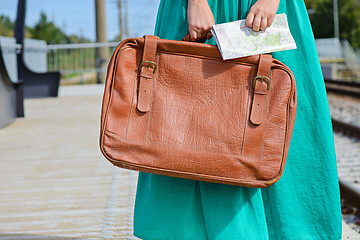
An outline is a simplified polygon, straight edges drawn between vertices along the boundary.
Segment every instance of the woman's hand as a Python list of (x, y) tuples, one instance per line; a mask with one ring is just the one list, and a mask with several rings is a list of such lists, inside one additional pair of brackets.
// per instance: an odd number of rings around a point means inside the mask
[(246, 22), (247, 26), (252, 27), (254, 31), (265, 30), (265, 28), (270, 27), (275, 16), (280, 2), (280, 0), (258, 0), (251, 8), (249, 13), (246, 19)]
[(201, 39), (210, 39), (212, 36), (211, 31), (210, 33), (211, 26), (215, 24), (214, 16), (208, 4), (207, 0), (188, 0), (188, 7), (187, 11), (188, 21), (188, 29), (189, 33), (185, 36), (183, 40), (191, 41), (195, 41)]

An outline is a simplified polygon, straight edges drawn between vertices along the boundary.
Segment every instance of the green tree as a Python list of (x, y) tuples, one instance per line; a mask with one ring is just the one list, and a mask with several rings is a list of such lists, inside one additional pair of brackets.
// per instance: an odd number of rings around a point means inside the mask
[[(330, 1), (328, 0), (304, 0), (307, 10), (308, 9), (316, 8), (317, 5), (327, 1)], [(330, 0), (331, 2), (333, 1), (331, 0)]]
[(9, 17), (2, 15), (0, 17), (0, 36), (10, 36), (10, 37), (14, 36), (14, 22), (11, 21)]
[(39, 21), (38, 21), (32, 29), (29, 29), (30, 34), (32, 38), (45, 40), (48, 44), (51, 43), (51, 44), (68, 43), (70, 42), (69, 39), (63, 31), (59, 28), (51, 21), (48, 20), (47, 15), (43, 12), (41, 12)]
[(333, 11), (332, 0), (328, 0), (330, 1), (325, 1), (314, 3), (309, 3), (309, 4), (315, 11), (316, 12), (311, 15), (310, 14), (310, 19), (315, 37), (316, 38), (329, 38), (334, 37), (334, 28)]
[(339, 20), (340, 36), (342, 39), (346, 39), (350, 42), (353, 47), (360, 48), (360, 3), (356, 0), (342, 0), (340, 1), (339, 2), (340, 6), (339, 15)]
[(90, 40), (86, 39), (87, 38), (81, 36), (75, 35), (71, 34), (73, 35), (69, 35), (68, 38), (70, 43), (87, 43), (91, 42)]
[[(346, 39), (350, 42), (353, 47), (360, 48), (360, 6), (358, 0), (342, 0), (338, 2), (338, 7), (340, 38), (342, 39)], [(307, 7), (315, 9), (315, 13), (310, 15), (310, 18), (315, 38), (329, 38), (334, 37), (334, 30), (333, 7), (333, 0), (314, 0), (312, 1), (307, 1)]]

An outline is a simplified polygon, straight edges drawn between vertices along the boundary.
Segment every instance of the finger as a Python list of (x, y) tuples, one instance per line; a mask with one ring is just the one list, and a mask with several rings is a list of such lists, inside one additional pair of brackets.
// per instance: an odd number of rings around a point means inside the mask
[(273, 21), (274, 17), (270, 17), (269, 19), (268, 17), (267, 23), (267, 27), (270, 27)]
[(182, 40), (183, 41), (190, 41), (190, 35), (188, 32)]
[(193, 30), (192, 30), (189, 32), (190, 36), (190, 41), (196, 41), (197, 37), (197, 32)]
[(261, 16), (257, 15), (256, 15), (253, 22), (253, 26), (252, 26), (254, 31), (257, 31), (255, 32), (259, 31), (261, 22), (261, 18), (262, 20)]
[(198, 32), (198, 39), (205, 39), (207, 35), (207, 32), (203, 31), (199, 34)]
[(212, 33), (209, 31), (206, 36), (206, 39), (211, 39), (212, 37)]
[(261, 20), (260, 26), (260, 30), (265, 30), (267, 26), (267, 23), (268, 21), (266, 17), (263, 17)]
[(248, 14), (245, 22), (248, 27), (253, 27), (254, 15), (251, 10), (249, 13), (250, 14)]

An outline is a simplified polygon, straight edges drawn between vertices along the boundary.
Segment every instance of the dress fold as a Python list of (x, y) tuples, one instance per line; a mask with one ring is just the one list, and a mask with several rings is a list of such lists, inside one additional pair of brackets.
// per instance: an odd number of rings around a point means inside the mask
[[(281, 179), (271, 187), (263, 189), (248, 188), (169, 177), (146, 173), (139, 173), (138, 185), (134, 215), (134, 235), (142, 239), (149, 240), (193, 240), (203, 240), (207, 239), (220, 240), (264, 240), (268, 239), (277, 240), (287, 239), (291, 240), (304, 239), (312, 240), (319, 239), (341, 239), (341, 219), (340, 200), (333, 133), (325, 87), (311, 27), (304, 2), (297, 0), (281, 0), (277, 13), (286, 13), (290, 29), (297, 45), (297, 49), (273, 53), (273, 57), (281, 61), (291, 69), (296, 79), (298, 103), (295, 123), (284, 173)], [(187, 8), (187, 0), (161, 0), (154, 34), (164, 39), (181, 40), (187, 33), (188, 29), (186, 12)], [(229, 22), (245, 18), (255, 0), (207, 0), (217, 23)], [(216, 42), (212, 39), (205, 42), (214, 45)]]

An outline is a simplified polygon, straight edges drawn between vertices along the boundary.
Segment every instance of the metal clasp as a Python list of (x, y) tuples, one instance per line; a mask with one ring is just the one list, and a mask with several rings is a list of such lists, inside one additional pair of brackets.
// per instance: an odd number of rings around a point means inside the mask
[(270, 81), (269, 77), (265, 76), (257, 76), (254, 78), (253, 85), (254, 90), (256, 86), (256, 81), (259, 79), (261, 79), (261, 81), (266, 81), (267, 85), (267, 90), (269, 90), (270, 85)]
[(157, 64), (155, 62), (151, 61), (144, 61), (140, 64), (139, 73), (141, 73), (142, 68), (144, 64), (149, 64), (147, 65), (153, 66), (153, 74), (155, 73), (157, 66)]

